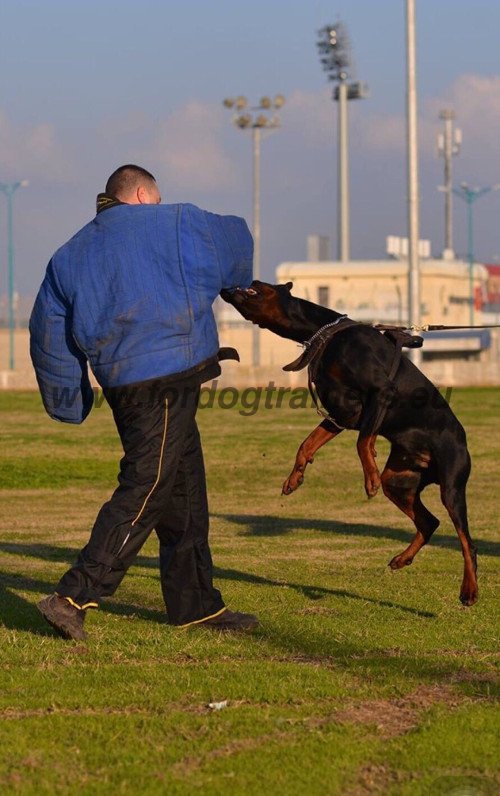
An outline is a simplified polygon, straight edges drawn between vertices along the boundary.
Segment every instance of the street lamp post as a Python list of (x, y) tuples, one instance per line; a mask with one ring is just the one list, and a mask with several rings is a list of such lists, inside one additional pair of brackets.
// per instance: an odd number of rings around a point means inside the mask
[(333, 93), (333, 98), (338, 104), (338, 162), (337, 185), (337, 258), (344, 263), (350, 259), (350, 223), (349, 200), (348, 126), (348, 100), (367, 98), (368, 94), (366, 83), (354, 82), (348, 82), (351, 62), (350, 46), (346, 28), (340, 21), (334, 25), (328, 25), (319, 30), (317, 46), (324, 71), (328, 74), (328, 79), (336, 83)]
[(467, 210), (467, 216), (468, 242), (467, 247), (468, 251), (469, 285), (469, 311), (470, 325), (474, 325), (474, 281), (473, 277), (474, 261), (473, 213), (473, 206), (476, 201), (483, 196), (493, 191), (500, 190), (500, 183), (492, 186), (487, 186), (482, 188), (469, 186), (467, 182), (462, 182), (459, 187), (453, 189), (453, 193), (461, 198), (466, 202)]
[[(276, 95), (274, 100), (266, 96), (261, 99), (259, 105), (254, 107), (249, 107), (246, 97), (240, 96), (235, 99), (228, 98), (223, 101), (224, 107), (235, 110), (232, 121), (240, 130), (251, 130), (253, 139), (253, 226), (254, 251), (253, 268), (253, 277), (258, 280), (261, 276), (261, 214), (260, 191), (260, 166), (262, 131), (267, 130), (271, 131), (280, 127), (280, 119), (276, 112), (285, 104), (285, 98), (281, 95)], [(260, 365), (260, 328), (254, 325), (252, 343), (252, 362), (255, 367)]]
[(14, 288), (14, 252), (13, 229), (13, 201), (14, 195), (18, 188), (28, 186), (28, 180), (23, 180), (11, 183), (0, 183), (0, 190), (7, 196), (7, 224), (8, 246), (8, 315), (9, 337), (9, 370), (15, 370), (15, 360), (14, 337), (15, 333)]

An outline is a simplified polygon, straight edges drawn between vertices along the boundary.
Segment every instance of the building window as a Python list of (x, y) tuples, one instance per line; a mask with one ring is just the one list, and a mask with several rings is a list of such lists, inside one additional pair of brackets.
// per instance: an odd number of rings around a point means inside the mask
[(325, 307), (329, 307), (329, 286), (318, 286), (318, 304)]

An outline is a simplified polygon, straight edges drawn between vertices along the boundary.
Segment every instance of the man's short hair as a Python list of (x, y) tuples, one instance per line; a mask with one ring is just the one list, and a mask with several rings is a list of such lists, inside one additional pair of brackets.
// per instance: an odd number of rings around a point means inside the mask
[(140, 183), (145, 181), (149, 182), (156, 183), (154, 176), (147, 170), (139, 166), (132, 164), (125, 164), (114, 171), (109, 178), (106, 184), (105, 190), (106, 194), (116, 197), (120, 195), (126, 196), (136, 189)]

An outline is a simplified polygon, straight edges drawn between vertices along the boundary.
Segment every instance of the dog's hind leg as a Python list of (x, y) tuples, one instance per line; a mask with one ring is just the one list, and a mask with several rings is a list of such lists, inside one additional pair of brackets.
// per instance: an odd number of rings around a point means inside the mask
[(335, 428), (329, 420), (325, 420), (314, 429), (302, 443), (297, 451), (295, 463), (292, 471), (284, 483), (282, 489), (282, 494), (289, 495), (294, 491), (303, 483), (305, 470), (308, 464), (312, 464), (315, 453), (324, 445), (340, 433), (341, 429)]
[(466, 486), (470, 471), (470, 459), (467, 449), (449, 450), (447, 459), (453, 462), (452, 466), (447, 465), (444, 478), (441, 484), (441, 498), (455, 527), (461, 544), (464, 561), (464, 571), (460, 594), (460, 601), (467, 606), (473, 605), (477, 601), (478, 595), (476, 550), (469, 533), (466, 500)]
[(429, 540), (439, 524), (439, 520), (423, 505), (420, 496), (421, 491), (433, 480), (429, 470), (423, 469), (416, 462), (414, 458), (402, 449), (393, 448), (381, 477), (382, 487), (385, 495), (414, 522), (416, 529), (416, 534), (408, 547), (400, 554), (396, 556), (390, 561), (389, 566), (395, 570), (411, 564), (416, 554)]

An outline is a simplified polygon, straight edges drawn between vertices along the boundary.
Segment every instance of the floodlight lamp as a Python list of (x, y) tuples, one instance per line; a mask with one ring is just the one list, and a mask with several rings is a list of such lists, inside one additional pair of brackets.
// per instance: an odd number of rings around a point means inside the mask
[(253, 126), (258, 127), (260, 128), (265, 127), (268, 125), (268, 120), (266, 116), (262, 114), (258, 115), (255, 120)]
[(319, 31), (319, 37), (317, 45), (320, 56), (320, 61), (325, 72), (327, 72), (330, 80), (339, 81), (347, 80), (348, 75), (348, 71), (350, 64), (350, 48), (349, 41), (346, 30), (342, 23), (339, 22), (334, 25), (327, 25)]
[(29, 186), (29, 180), (25, 179), (23, 179), (20, 183), (20, 187), (25, 187)]
[(285, 103), (285, 98), (283, 95), (279, 94), (275, 96), (274, 101), (274, 107), (277, 109), (282, 108)]
[(248, 102), (246, 97), (244, 96), (238, 96), (236, 99), (235, 103), (237, 110), (241, 110), (247, 106)]
[(272, 103), (271, 99), (267, 96), (265, 96), (261, 98), (259, 107), (262, 108), (267, 109), (271, 108)]
[(235, 121), (236, 125), (242, 129), (246, 128), (250, 125), (251, 121), (251, 116), (248, 114), (243, 114), (238, 117)]
[(232, 108), (234, 105), (234, 100), (230, 98), (227, 98), (223, 100), (223, 103), (224, 107), (228, 108)]

